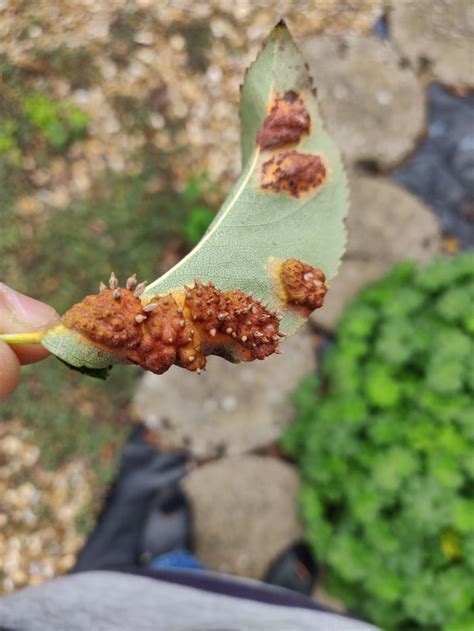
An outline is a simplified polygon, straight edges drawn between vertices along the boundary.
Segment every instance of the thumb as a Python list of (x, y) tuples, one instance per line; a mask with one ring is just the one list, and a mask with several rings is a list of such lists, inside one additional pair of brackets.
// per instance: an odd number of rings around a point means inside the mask
[[(51, 323), (58, 319), (58, 315), (52, 307), (18, 292), (0, 282), (0, 333), (10, 333), (31, 332), (41, 330)], [(47, 355), (47, 351), (39, 345), (19, 345), (12, 347), (22, 364), (30, 363), (43, 358)]]

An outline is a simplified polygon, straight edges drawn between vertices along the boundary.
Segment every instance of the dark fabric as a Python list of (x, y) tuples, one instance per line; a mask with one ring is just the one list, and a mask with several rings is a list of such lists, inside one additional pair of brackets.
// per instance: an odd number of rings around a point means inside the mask
[(124, 567), (114, 570), (126, 573), (146, 577), (175, 584), (186, 586), (205, 591), (247, 600), (286, 607), (291, 607), (309, 609), (320, 611), (331, 612), (331, 610), (318, 605), (307, 597), (289, 590), (249, 579), (244, 579), (206, 571), (178, 569), (165, 569), (155, 570), (148, 568)]
[(429, 123), (425, 139), (419, 144), (412, 159), (392, 174), (395, 180), (423, 199), (427, 204), (435, 210), (444, 231), (458, 238), (465, 248), (474, 248), (474, 212), (472, 201), (474, 194), (474, 91), (460, 97), (439, 84), (431, 84), (428, 89), (429, 113)]
[(179, 481), (187, 472), (186, 456), (182, 453), (169, 453), (160, 451), (146, 443), (144, 439), (145, 428), (140, 424), (133, 431), (122, 452), (118, 476), (106, 500), (95, 529), (80, 553), (76, 565), (71, 572), (80, 572), (101, 569), (111, 569), (116, 566), (138, 564), (138, 559), (143, 528), (151, 503), (160, 491)]

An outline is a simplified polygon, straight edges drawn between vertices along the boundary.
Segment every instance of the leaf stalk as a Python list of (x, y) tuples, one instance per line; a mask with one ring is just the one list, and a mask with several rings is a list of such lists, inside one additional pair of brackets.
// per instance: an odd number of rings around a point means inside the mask
[(40, 332), (18, 333), (4, 334), (0, 334), (0, 341), (3, 341), (10, 345), (31, 344), (40, 344), (44, 335), (45, 331), (38, 331)]

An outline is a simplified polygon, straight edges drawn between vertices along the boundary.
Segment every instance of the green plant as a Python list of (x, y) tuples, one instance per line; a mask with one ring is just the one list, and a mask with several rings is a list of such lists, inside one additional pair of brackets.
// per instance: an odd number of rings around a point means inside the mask
[(37, 92), (25, 96), (22, 103), (23, 113), (31, 123), (40, 130), (50, 146), (57, 150), (63, 149), (69, 144), (80, 138), (85, 134), (90, 117), (84, 112), (69, 102), (63, 100), (57, 101)]
[(16, 121), (13, 119), (7, 118), (0, 121), (0, 157), (3, 153), (12, 164), (19, 164), (21, 161), (21, 153), (16, 139), (17, 125)]
[(196, 245), (202, 238), (215, 216), (215, 212), (205, 204), (204, 199), (213, 193), (212, 189), (205, 173), (189, 178), (183, 191), (182, 195), (188, 207), (183, 230), (187, 242), (191, 245)]
[(303, 480), (301, 507), (306, 526), (307, 537), (318, 558), (329, 566), (327, 588), (360, 614), (387, 629), (439, 629), (467, 631), (474, 628), (474, 493), (474, 254), (466, 254), (442, 260), (420, 270), (410, 263), (400, 264), (380, 282), (366, 288), (344, 313), (337, 328), (337, 340), (324, 359), (320, 375), (308, 377), (295, 392), (296, 420), (283, 439), (284, 446), (296, 456)]
[(216, 214), (211, 209), (204, 206), (193, 206), (190, 210), (186, 219), (186, 222), (184, 226), (184, 233), (187, 241), (192, 245), (194, 245), (198, 243), (204, 235), (208, 227)]

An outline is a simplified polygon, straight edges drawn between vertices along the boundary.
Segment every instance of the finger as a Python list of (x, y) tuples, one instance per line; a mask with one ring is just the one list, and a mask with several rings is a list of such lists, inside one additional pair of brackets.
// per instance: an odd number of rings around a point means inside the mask
[(4, 342), (0, 341), (0, 400), (5, 399), (16, 388), (20, 375), (20, 363), (14, 351)]
[[(9, 333), (32, 332), (44, 329), (48, 325), (58, 319), (58, 315), (52, 307), (11, 289), (6, 285), (0, 282), (0, 333)], [(12, 348), (22, 364), (35, 362), (46, 357), (48, 353), (41, 345), (13, 345)]]
[(34, 363), (46, 358), (50, 354), (43, 346), (30, 344), (26, 345), (21, 345), (11, 345), (12, 350), (14, 351), (19, 361), (23, 365)]

